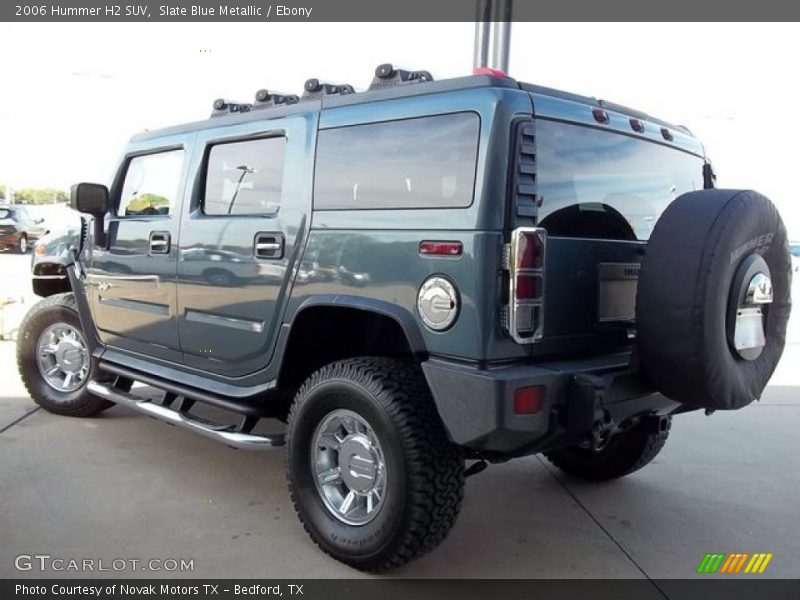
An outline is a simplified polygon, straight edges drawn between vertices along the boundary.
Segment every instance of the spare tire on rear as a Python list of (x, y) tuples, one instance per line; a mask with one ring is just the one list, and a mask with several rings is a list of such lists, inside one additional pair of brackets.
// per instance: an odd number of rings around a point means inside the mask
[[(790, 308), (791, 263), (784, 224), (771, 201), (757, 192), (719, 189), (691, 192), (678, 197), (660, 217), (649, 240), (639, 276), (636, 307), (637, 336), (642, 370), (660, 392), (674, 400), (695, 408), (718, 409), (738, 409), (759, 398), (774, 370), (783, 351)], [(763, 341), (755, 349), (741, 350), (733, 335), (737, 315), (747, 308), (758, 317), (760, 310)], [(748, 304), (741, 299), (752, 282), (751, 291), (760, 282), (762, 294)], [(770, 279), (772, 287), (772, 302), (768, 301)], [(758, 272), (768, 278), (753, 279)]]

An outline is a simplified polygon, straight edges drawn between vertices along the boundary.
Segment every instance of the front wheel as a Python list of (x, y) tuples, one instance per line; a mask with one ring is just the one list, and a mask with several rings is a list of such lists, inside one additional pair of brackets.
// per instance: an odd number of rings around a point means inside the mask
[(651, 462), (664, 446), (668, 437), (671, 426), (671, 417), (656, 420), (645, 419), (629, 429), (612, 436), (602, 448), (597, 449), (574, 446), (545, 452), (545, 457), (554, 465), (564, 472), (575, 477), (595, 481), (603, 481), (618, 478), (639, 470)]
[(35, 402), (50, 412), (63, 415), (83, 417), (93, 416), (114, 404), (89, 393), (87, 389), (88, 380), (97, 377), (96, 368), (83, 333), (77, 311), (76, 302), (73, 293), (63, 293), (51, 296), (41, 301), (32, 308), (20, 326), (17, 344), (17, 363), (24, 385)]
[(29, 248), (28, 243), (27, 236), (23, 234), (20, 237), (17, 247), (17, 252), (20, 254), (26, 254)]
[(463, 461), (457, 448), (449, 442), (423, 377), (417, 366), (406, 362), (380, 358), (359, 358), (332, 363), (313, 374), (297, 393), (289, 418), (287, 445), (287, 469), (291, 497), (298, 515), (308, 532), (321, 549), (338, 560), (360, 570), (378, 572), (399, 566), (433, 549), (444, 539), (456, 520), (463, 496), (464, 480)]

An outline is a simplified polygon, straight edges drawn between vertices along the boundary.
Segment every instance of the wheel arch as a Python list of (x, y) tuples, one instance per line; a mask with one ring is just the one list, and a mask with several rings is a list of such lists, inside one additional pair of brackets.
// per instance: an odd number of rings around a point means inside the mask
[(277, 384), (279, 388), (290, 390), (297, 389), (304, 379), (323, 365), (338, 360), (360, 356), (414, 357), (421, 360), (427, 355), (427, 349), (415, 317), (406, 309), (390, 302), (357, 296), (337, 295), (322, 295), (307, 299), (301, 304), (292, 316), (278, 372)]

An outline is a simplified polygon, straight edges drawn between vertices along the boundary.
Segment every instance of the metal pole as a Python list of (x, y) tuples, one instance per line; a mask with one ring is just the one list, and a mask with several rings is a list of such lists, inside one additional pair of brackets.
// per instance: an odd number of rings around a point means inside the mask
[(477, 0), (477, 7), (474, 50), (473, 72), (477, 74), (488, 71), (503, 76), (508, 73), (512, 11), (512, 0)]
[(510, 22), (492, 22), (491, 45), (488, 64), (491, 69), (508, 74), (509, 64), (510, 38)]
[(486, 68), (488, 64), (488, 54), (490, 38), (490, 23), (487, 21), (476, 21), (473, 70)]

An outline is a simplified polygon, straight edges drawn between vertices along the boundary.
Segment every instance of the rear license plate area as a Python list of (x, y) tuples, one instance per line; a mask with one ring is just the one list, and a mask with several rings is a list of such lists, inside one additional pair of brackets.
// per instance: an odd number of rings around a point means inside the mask
[(636, 293), (640, 267), (640, 263), (599, 263), (598, 268), (598, 321), (603, 323), (610, 322), (633, 322), (635, 318)]

